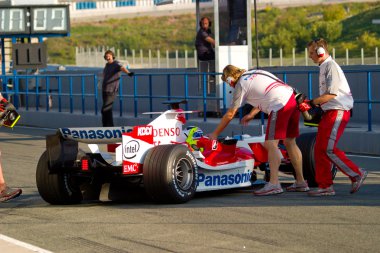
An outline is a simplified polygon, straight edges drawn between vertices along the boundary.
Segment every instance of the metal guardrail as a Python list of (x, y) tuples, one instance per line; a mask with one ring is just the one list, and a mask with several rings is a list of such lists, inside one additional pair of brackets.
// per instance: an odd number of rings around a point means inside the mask
[[(24, 96), (23, 105), (27, 111), (30, 109), (31, 96), (33, 96), (36, 111), (40, 111), (40, 96), (45, 95), (46, 106), (46, 111), (50, 111), (49, 102), (49, 97), (54, 94), (58, 99), (58, 111), (62, 113), (63, 104), (62, 99), (67, 97), (69, 101), (69, 105), (70, 113), (74, 113), (75, 107), (73, 101), (75, 97), (80, 97), (82, 101), (81, 106), (82, 113), (86, 114), (85, 105), (85, 97), (93, 97), (94, 101), (95, 111), (97, 112), (98, 97), (97, 80), (97, 76), (94, 74), (58, 74), (60, 75), (41, 74), (37, 75), (0, 75), (2, 86), (2, 94), (9, 97), (9, 96), (13, 97), (12, 101), (17, 109), (21, 106), (21, 96)], [(94, 88), (90, 94), (85, 88), (85, 80), (92, 82)], [(80, 81), (75, 83), (76, 86), (79, 82), (80, 92), (74, 92), (74, 81)], [(66, 87), (63, 83), (63, 80), (66, 80), (65, 84), (69, 84)]]
[[(34, 104), (36, 112), (45, 107), (47, 112), (50, 111), (49, 100), (53, 94), (58, 100), (58, 112), (63, 112), (63, 108), (68, 108), (70, 113), (80, 110), (83, 115), (90, 112), (99, 115), (99, 97), (98, 76), (95, 74), (59, 74), (49, 75), (40, 74), (38, 75), (0, 75), (2, 90), (3, 95), (12, 97), (12, 101), (17, 108), (24, 106), (26, 110), (30, 110), (30, 103)], [(223, 113), (227, 110), (226, 89), (226, 83), (223, 84), (221, 97), (211, 96), (207, 96), (207, 75), (215, 75), (218, 81), (221, 73), (197, 73), (164, 73), (136, 74), (131, 81), (128, 76), (122, 75), (120, 81), (119, 98), (118, 103), (120, 117), (127, 114), (123, 109), (123, 102), (128, 99), (133, 99), (133, 113), (135, 118), (138, 118), (139, 101), (148, 98), (149, 110), (154, 112), (154, 100), (158, 99), (175, 100), (183, 99), (201, 102), (203, 110), (203, 120), (207, 122), (207, 103), (211, 101), (219, 102), (221, 106), (221, 112)], [(372, 108), (374, 104), (380, 104), (380, 100), (374, 100), (372, 92), (373, 82), (372, 76), (375, 72), (380, 74), (380, 70), (348, 70), (344, 73), (366, 73), (366, 77), (367, 99), (356, 99), (354, 103), (363, 104), (367, 104), (367, 119), (368, 131), (372, 131)], [(318, 75), (318, 71), (311, 71), (273, 71), (271, 72), (281, 77), (286, 83), (289, 76), (295, 74), (307, 76), (308, 84), (308, 97), (313, 98), (312, 81), (313, 75)], [(166, 84), (160, 86), (160, 89), (166, 89), (166, 95), (155, 95), (152, 90), (156, 84), (153, 82), (153, 78), (158, 76), (166, 78)], [(179, 76), (183, 77), (183, 88), (184, 94), (175, 94), (172, 90), (172, 77)], [(194, 95), (190, 93), (189, 78), (200, 78), (202, 90), (200, 94)], [(139, 85), (139, 79), (144, 77), (148, 79), (148, 92), (144, 94), (139, 93), (138, 89)], [(132, 94), (126, 94), (123, 91), (127, 84), (133, 90)], [(45, 105), (40, 107), (41, 96), (44, 96)], [(189, 110), (188, 105), (186, 104), (184, 109)], [(23, 96), (24, 101), (21, 101), (21, 96)], [(181, 85), (176, 82), (176, 86)], [(89, 102), (89, 98), (94, 102)]]

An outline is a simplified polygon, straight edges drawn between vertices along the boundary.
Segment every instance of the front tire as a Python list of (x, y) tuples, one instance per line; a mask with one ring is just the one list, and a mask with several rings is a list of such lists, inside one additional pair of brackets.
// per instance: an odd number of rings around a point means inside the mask
[(184, 203), (192, 199), (196, 191), (198, 175), (198, 169), (195, 158), (186, 146), (182, 145), (161, 145), (153, 148), (148, 152), (144, 161), (143, 170), (144, 185), (147, 193), (154, 201), (161, 203)]
[(77, 204), (81, 202), (83, 198), (81, 191), (79, 187), (73, 180), (72, 176), (68, 173), (59, 172), (54, 174), (50, 173), (49, 169), (49, 165), (48, 154), (46, 150), (41, 156), (39, 160), (37, 165), (36, 176), (36, 182), (38, 190), (42, 198), (47, 202), (54, 205), (67, 204)]

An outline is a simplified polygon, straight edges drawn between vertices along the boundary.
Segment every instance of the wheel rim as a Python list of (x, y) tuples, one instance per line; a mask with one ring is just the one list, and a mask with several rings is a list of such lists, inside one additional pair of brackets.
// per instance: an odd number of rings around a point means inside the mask
[(78, 193), (78, 189), (75, 189), (77, 188), (73, 186), (73, 180), (74, 180), (72, 176), (68, 173), (63, 173), (64, 183), (65, 188), (66, 188), (68, 193), (69, 193), (70, 196), (74, 195), (77, 191)]
[(185, 191), (192, 187), (193, 180), (193, 176), (194, 178), (192, 165), (187, 159), (183, 158), (177, 162), (177, 164), (175, 170), (175, 180), (180, 189)]

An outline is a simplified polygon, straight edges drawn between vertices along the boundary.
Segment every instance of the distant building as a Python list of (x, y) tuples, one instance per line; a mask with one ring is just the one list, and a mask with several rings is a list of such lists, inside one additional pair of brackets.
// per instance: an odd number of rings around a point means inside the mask
[(8, 6), (25, 5), (27, 6), (32, 5), (41, 5), (54, 4), (58, 4), (59, 2), (59, 0), (0, 0), (0, 6)]

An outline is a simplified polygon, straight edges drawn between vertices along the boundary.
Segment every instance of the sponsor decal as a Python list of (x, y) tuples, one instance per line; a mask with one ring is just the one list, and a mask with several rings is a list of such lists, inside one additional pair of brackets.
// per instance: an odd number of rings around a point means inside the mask
[(123, 144), (123, 155), (125, 159), (131, 159), (135, 157), (140, 149), (140, 144), (139, 142), (135, 140), (130, 140), (132, 141), (129, 141), (125, 144)]
[(218, 145), (218, 141), (216, 140), (212, 140), (212, 150), (217, 150)]
[(123, 162), (123, 174), (126, 175), (137, 174), (142, 172), (142, 164), (138, 163), (135, 163)]
[[(129, 136), (130, 138), (143, 141), (149, 143), (153, 143), (153, 127), (148, 125), (143, 125), (141, 126), (135, 126), (132, 131), (125, 134), (123, 135), (125, 136)], [(125, 140), (123, 136), (123, 142), (125, 142)]]
[(153, 127), (151, 126), (146, 126), (142, 127), (138, 127), (137, 131), (137, 135), (140, 136), (147, 136), (152, 135), (153, 131)]
[(206, 176), (205, 174), (199, 172), (197, 184), (204, 184), (206, 187), (217, 186), (236, 185), (248, 182), (251, 178), (251, 176), (252, 172), (248, 172), (235, 174), (221, 175), (210, 175)]
[(181, 135), (181, 130), (179, 127), (159, 128), (154, 128), (153, 126), (147, 125), (145, 126), (141, 126), (135, 127), (133, 132), (126, 134), (133, 138), (142, 140), (149, 143), (153, 143), (158, 146), (161, 142), (160, 138), (173, 137), (177, 137)]
[(156, 137), (165, 137), (176, 136), (180, 136), (180, 133), (181, 131), (179, 127), (174, 127), (176, 128), (161, 128), (153, 129), (153, 136)]
[(120, 139), (122, 138), (122, 134), (127, 132), (128, 129), (125, 129), (124, 127), (121, 127), (117, 128), (60, 128), (60, 131), (63, 137), (67, 139), (76, 139), (93, 140)]

